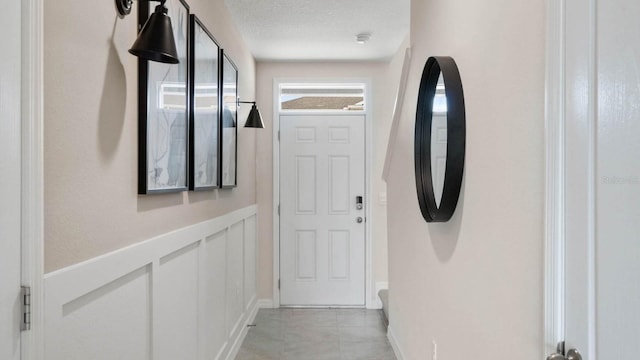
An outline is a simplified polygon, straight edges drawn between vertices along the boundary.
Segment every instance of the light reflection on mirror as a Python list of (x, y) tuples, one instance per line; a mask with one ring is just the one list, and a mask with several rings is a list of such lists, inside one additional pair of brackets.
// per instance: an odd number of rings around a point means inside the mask
[(445, 93), (445, 83), (441, 72), (440, 74), (433, 103), (432, 127), (431, 136), (431, 157), (432, 179), (436, 205), (439, 208), (443, 192), (446, 168), (447, 146), (447, 101)]

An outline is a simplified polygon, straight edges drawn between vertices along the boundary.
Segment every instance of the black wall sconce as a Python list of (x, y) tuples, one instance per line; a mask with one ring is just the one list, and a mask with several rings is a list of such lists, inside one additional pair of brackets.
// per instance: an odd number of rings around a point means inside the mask
[[(161, 3), (156, 7), (154, 13), (150, 15), (129, 52), (134, 55), (147, 60), (164, 63), (175, 64), (179, 63), (173, 31), (170, 17), (167, 15), (168, 11), (164, 4), (167, 0), (139, 0), (142, 1), (156, 1)], [(115, 0), (118, 11), (121, 16), (125, 16), (130, 14), (133, 2), (133, 0)]]
[(238, 99), (238, 107), (240, 103), (241, 104), (252, 104), (252, 108), (251, 109), (244, 127), (253, 128), (264, 128), (264, 124), (255, 102), (239, 101)]

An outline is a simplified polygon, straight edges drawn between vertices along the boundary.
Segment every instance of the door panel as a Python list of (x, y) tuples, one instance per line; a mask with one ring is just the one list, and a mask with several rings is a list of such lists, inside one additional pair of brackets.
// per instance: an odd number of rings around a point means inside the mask
[(20, 40), (21, 36), (20, 20), (21, 6), (20, 1), (8, 1), (0, 14), (0, 22), (3, 28), (3, 35), (0, 39), (0, 47), (4, 53), (0, 56), (0, 155), (0, 234), (0, 360), (20, 360), (20, 299), (21, 220), (20, 216), (21, 202), (20, 196), (21, 192), (21, 128), (20, 124), (21, 112), (20, 106), (21, 48)]
[(597, 94), (598, 98), (596, 160), (597, 175), (596, 198), (596, 289), (597, 359), (636, 359), (640, 353), (640, 272), (640, 45), (640, 24), (637, 19), (640, 14), (640, 3), (636, 0), (598, 0), (597, 5)]
[(280, 256), (281, 304), (295, 306), (365, 306), (365, 222), (357, 223), (358, 216), (364, 218), (365, 211), (356, 208), (356, 197), (365, 195), (365, 116), (330, 116), (322, 115), (296, 116), (282, 115), (280, 119), (281, 138), (280, 145), (280, 191), (281, 223)]
[(592, 7), (587, 1), (569, 0), (567, 4), (567, 114), (567, 119), (566, 238), (566, 336), (567, 348), (577, 348), (586, 360), (635, 359), (640, 351), (640, 246), (640, 119), (640, 30), (637, 16), (640, 12), (640, 2), (633, 0), (594, 0)]
[(566, 134), (565, 167), (566, 177), (564, 186), (566, 191), (565, 207), (566, 237), (565, 254), (572, 254), (565, 257), (565, 324), (564, 324), (566, 347), (579, 349), (590, 360), (589, 331), (593, 323), (589, 310), (591, 281), (589, 274), (593, 264), (590, 254), (593, 241), (591, 223), (590, 219), (593, 212), (593, 198), (589, 195), (595, 175), (592, 173), (590, 161), (593, 145), (593, 124), (591, 90), (589, 84), (591, 77), (589, 60), (591, 55), (589, 38), (590, 16), (588, 2), (580, 0), (566, 0), (566, 43), (565, 47), (566, 57)]

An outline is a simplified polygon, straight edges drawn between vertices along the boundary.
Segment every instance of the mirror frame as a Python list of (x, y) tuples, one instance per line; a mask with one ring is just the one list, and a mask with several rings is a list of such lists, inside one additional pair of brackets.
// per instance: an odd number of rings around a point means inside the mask
[[(421, 212), (426, 222), (445, 222), (451, 219), (456, 208), (461, 190), (464, 170), (466, 130), (466, 121), (464, 97), (462, 83), (457, 65), (452, 57), (430, 57), (427, 61), (423, 71), (419, 89), (415, 125), (414, 159), (417, 194)], [(445, 176), (440, 206), (436, 205), (431, 166), (431, 152), (433, 103), (440, 72), (443, 77), (447, 102), (447, 150)]]

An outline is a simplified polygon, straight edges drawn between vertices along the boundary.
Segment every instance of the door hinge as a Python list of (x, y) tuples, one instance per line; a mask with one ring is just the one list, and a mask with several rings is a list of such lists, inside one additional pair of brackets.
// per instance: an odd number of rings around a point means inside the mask
[(31, 324), (31, 291), (30, 287), (23, 286), (21, 289), (22, 314), (21, 319), (21, 331), (25, 331), (30, 330)]
[(278, 289), (280, 289), (280, 279), (278, 279)]
[(278, 130), (277, 136), (277, 140), (280, 141), (280, 130)]
[(280, 204), (278, 204), (277, 209), (277, 213), (279, 217), (280, 215)]

